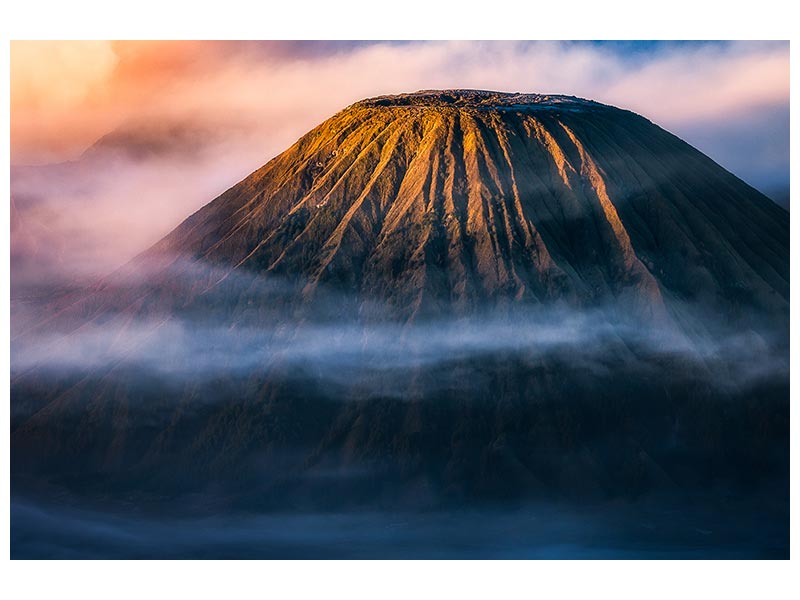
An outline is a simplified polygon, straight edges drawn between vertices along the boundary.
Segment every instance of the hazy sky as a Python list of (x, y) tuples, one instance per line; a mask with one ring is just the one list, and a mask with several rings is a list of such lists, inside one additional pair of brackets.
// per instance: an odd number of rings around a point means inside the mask
[(154, 242), (189, 214), (288, 146), (309, 129), (347, 105), (364, 97), (434, 88), (474, 88), (576, 95), (634, 110), (690, 142), (755, 187), (775, 196), (789, 188), (789, 43), (778, 42), (91, 42), (13, 42), (11, 57), (11, 156), (13, 165), (45, 164), (76, 160), (102, 136), (115, 132), (100, 148), (114, 156), (114, 169), (78, 169), (14, 174), (12, 184), (18, 232), (24, 230), (24, 240), (12, 240), (12, 254), (58, 254), (63, 268), (90, 273), (111, 269)]

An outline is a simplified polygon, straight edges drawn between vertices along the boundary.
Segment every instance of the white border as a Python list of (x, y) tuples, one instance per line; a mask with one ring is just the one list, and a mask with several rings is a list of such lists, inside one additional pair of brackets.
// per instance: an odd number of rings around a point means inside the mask
[(555, 1), (507, 0), (503, 2), (459, 3), (430, 0), (404, 0), (400, 2), (378, 2), (374, 0), (307, 0), (291, 2), (256, 3), (248, 0), (226, 0), (220, 3), (159, 0), (107, 3), (100, 0), (29, 0), (8, 5), (5, 27), (11, 39), (384, 39), (513, 39), (530, 40), (632, 39), (643, 40), (674, 39), (689, 40), (712, 39), (791, 39), (793, 31), (790, 6), (785, 0), (761, 0), (756, 4), (743, 8), (708, 0), (672, 0), (668, 2), (629, 0), (583, 0)]
[[(200, 598), (240, 597), (409, 598), (515, 598), (519, 596), (645, 598), (797, 598), (792, 562), (635, 562), (629, 561), (447, 562), (191, 562), (9, 562), (8, 409), (9, 338), (8, 325), (9, 243), (8, 208), (2, 212), (2, 294), (0, 300), (3, 315), (1, 440), (3, 561), (0, 582), (8, 598), (108, 598), (177, 597)], [(520, 2), (435, 4), (429, 0), (406, 0), (401, 2), (304, 0), (291, 3), (257, 3), (232, 0), (207, 5), (149, 0), (132, 3), (77, 0), (62, 2), (10, 2), (3, 8), (2, 81), (4, 114), (9, 115), (9, 39), (619, 39), (791, 39), (794, 32), (789, 2), (763, 0), (736, 14), (731, 5), (691, 0), (665, 2), (617, 1)], [(792, 410), (792, 459), (798, 456), (798, 414)], [(797, 242), (792, 241), (791, 282), (797, 282)], [(791, 111), (797, 113), (797, 77), (793, 77)], [(797, 460), (792, 460), (792, 498), (796, 500)], [(793, 519), (791, 531), (792, 547), (797, 547), (797, 528)], [(3, 186), (8, 199), (8, 168), (3, 168)], [(9, 165), (8, 143), (2, 145), (4, 164)], [(3, 135), (9, 140), (8, 120), (3, 119)], [(797, 123), (792, 119), (792, 140), (797, 140)], [(791, 217), (792, 229), (797, 230), (797, 210)], [(792, 339), (798, 334), (798, 324), (792, 321)], [(792, 354), (792, 370), (797, 373), (797, 356)], [(797, 156), (792, 155), (792, 173), (797, 167)], [(798, 52), (792, 47), (793, 66)]]

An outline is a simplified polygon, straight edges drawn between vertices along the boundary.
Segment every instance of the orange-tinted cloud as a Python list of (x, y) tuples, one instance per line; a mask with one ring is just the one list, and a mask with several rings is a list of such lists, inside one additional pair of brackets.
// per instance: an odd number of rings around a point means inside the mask
[(789, 103), (788, 44), (756, 43), (677, 45), (635, 60), (603, 47), (584, 44), (489, 42), (380, 43), (349, 46), (335, 43), (147, 42), (13, 42), (12, 47), (12, 163), (43, 162), (73, 157), (102, 135), (129, 119), (194, 118), (225, 125), (255, 128), (261, 134), (289, 142), (283, 132), (296, 136), (345, 105), (366, 96), (426, 88), (465, 87), (575, 94), (627, 107), (675, 130), (682, 124), (778, 103)]
[(48, 162), (73, 158), (97, 139), (148, 108), (171, 81), (192, 76), (191, 64), (201, 59), (198, 48), (202, 43), (184, 42), (35, 41), (14, 41), (11, 48), (11, 123), (12, 163)]

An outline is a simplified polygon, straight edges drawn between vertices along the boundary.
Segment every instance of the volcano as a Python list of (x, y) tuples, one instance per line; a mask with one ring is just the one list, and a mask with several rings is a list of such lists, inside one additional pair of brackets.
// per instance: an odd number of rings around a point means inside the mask
[(367, 298), (387, 300), (405, 318), (442, 311), (465, 310), (487, 301), (544, 302), (563, 300), (585, 303), (614, 297), (650, 312), (662, 312), (672, 297), (691, 299), (703, 295), (723, 306), (742, 301), (770, 310), (785, 310), (788, 296), (788, 221), (786, 212), (679, 139), (633, 113), (570, 97), (454, 91), (383, 97), (356, 103), (301, 138), (294, 146), (188, 219), (153, 250), (201, 259), (224, 268), (281, 274), (306, 280), (303, 296), (308, 299), (319, 284), (336, 284)]
[(309, 132), (288, 149), (185, 220), (160, 242), (94, 287), (53, 300), (12, 343), (12, 471), (19, 488), (43, 481), (83, 494), (158, 497), (223, 486), (227, 501), (257, 507), (407, 506), (516, 501), (526, 498), (630, 498), (666, 490), (775, 489), (782, 507), (788, 473), (789, 218), (786, 211), (674, 135), (632, 112), (569, 96), (451, 90), (376, 97), (353, 104)]
[(673, 135), (634, 113), (572, 97), (456, 90), (380, 97), (355, 103), (303, 136), (296, 144), (188, 218), (169, 235), (126, 268), (188, 260), (214, 266), (217, 278), (206, 281), (203, 293), (233, 272), (278, 275), (299, 285), (293, 305), (312, 304), (318, 286), (352, 293), (357, 305), (380, 301), (397, 318), (410, 320), (444, 314), (467, 314), (488, 305), (564, 302), (582, 306), (611, 301), (626, 309), (667, 319), (674, 314), (674, 302), (698, 301), (732, 316), (752, 307), (766, 313), (788, 315), (788, 212)]

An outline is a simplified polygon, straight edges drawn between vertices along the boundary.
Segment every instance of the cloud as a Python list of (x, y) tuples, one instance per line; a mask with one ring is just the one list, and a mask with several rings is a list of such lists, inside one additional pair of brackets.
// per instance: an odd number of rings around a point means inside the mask
[(12, 100), (14, 107), (21, 109), (51, 111), (68, 110), (78, 105), (97, 87), (101, 85), (110, 77), (118, 63), (118, 57), (109, 42), (97, 41), (64, 42), (60, 41), (43, 41), (39, 42), (15, 42), (12, 46), (12, 77), (14, 82)]
[[(13, 337), (11, 367), (15, 377), (30, 371), (41, 373), (93, 373), (126, 368), (179, 382), (246, 377), (278, 367), (300, 378), (323, 382), (324, 388), (348, 390), (356, 381), (363, 396), (407, 397), (412, 380), (419, 390), (426, 378), (416, 378), (419, 373), (437, 374), (428, 381), (424, 396), (448, 389), (462, 389), (481, 384), (479, 364), (489, 365), (498, 357), (512, 365), (517, 360), (533, 370), (544, 365), (573, 369), (601, 378), (609, 372), (609, 357), (613, 357), (615, 368), (632, 373), (661, 372), (666, 364), (677, 365), (682, 375), (712, 384), (716, 389), (732, 389), (765, 379), (783, 379), (788, 373), (784, 332), (773, 323), (751, 322), (758, 332), (731, 323), (694, 304), (673, 302), (673, 310), (681, 314), (681, 327), (668, 320), (645, 321), (619, 312), (617, 307), (528, 306), (480, 311), (471, 316), (433, 319), (400, 324), (378, 303), (362, 306), (361, 314), (370, 314), (370, 319), (343, 316), (341, 308), (361, 303), (334, 289), (319, 288), (313, 302), (300, 307), (290, 301), (302, 286), (277, 277), (222, 270), (202, 262), (178, 257), (163, 272), (160, 258), (125, 270), (106, 280), (96, 295), (42, 321), (41, 305), (15, 306), (11, 320), (38, 325)], [(143, 288), (160, 277), (169, 281), (172, 300), (163, 307), (136, 312), (130, 308), (141, 303)], [(91, 306), (104, 306), (103, 312), (87, 318)], [(251, 305), (262, 307), (256, 314), (246, 308)], [(184, 300), (196, 296), (193, 304)]]
[(604, 311), (539, 310), (521, 313), (512, 317), (436, 321), (408, 327), (388, 324), (328, 323), (306, 324), (295, 329), (244, 326), (233, 328), (229, 324), (203, 320), (129, 320), (103, 324), (89, 323), (77, 331), (62, 333), (52, 330), (16, 342), (12, 356), (12, 373), (16, 374), (35, 369), (40, 373), (92, 373), (112, 368), (140, 370), (165, 380), (182, 382), (246, 377), (255, 372), (281, 366), (302, 382), (306, 377), (322, 383), (328, 391), (347, 390), (353, 386), (366, 400), (378, 397), (407, 398), (413, 373), (438, 374), (415, 382), (417, 395), (425, 380), (424, 397), (449, 389), (474, 389), (481, 382), (481, 370), (466, 368), (500, 357), (512, 364), (518, 360), (530, 367), (561, 364), (601, 377), (609, 372), (609, 357), (631, 373), (658, 372), (659, 359), (679, 364), (688, 381), (701, 381), (721, 390), (734, 390), (762, 380), (780, 380), (788, 376), (787, 358), (756, 333), (727, 331), (714, 338), (693, 343), (672, 328), (653, 326), (648, 329)]
[[(63, 42), (57, 41), (13, 42), (11, 56), (11, 121), (12, 151), (24, 158), (28, 149), (36, 148), (45, 160), (75, 150), (68, 140), (78, 134), (69, 123), (74, 110), (88, 117), (87, 111), (103, 97), (106, 85), (118, 65), (118, 58), (110, 43), (98, 41)], [(99, 126), (107, 126), (111, 124), (94, 116)]]
[[(97, 111), (116, 114), (117, 120), (192, 116), (219, 124), (246, 123), (269, 135), (261, 147), (273, 154), (329, 115), (362, 97), (427, 88), (466, 87), (573, 94), (633, 109), (659, 123), (670, 125), (735, 117), (753, 108), (789, 104), (788, 43), (666, 44), (648, 53), (629, 53), (613, 46), (579, 43), (530, 42), (306, 43), (167, 42), (67, 43), (14, 42), (11, 97), (20, 114), (13, 119), (20, 128), (28, 116), (43, 117), (53, 139), (61, 137), (55, 129), (59, 119), (71, 118), (91, 126)], [(18, 135), (13, 155), (33, 159), (41, 147)], [(64, 115), (65, 94), (69, 94), (69, 115)]]

